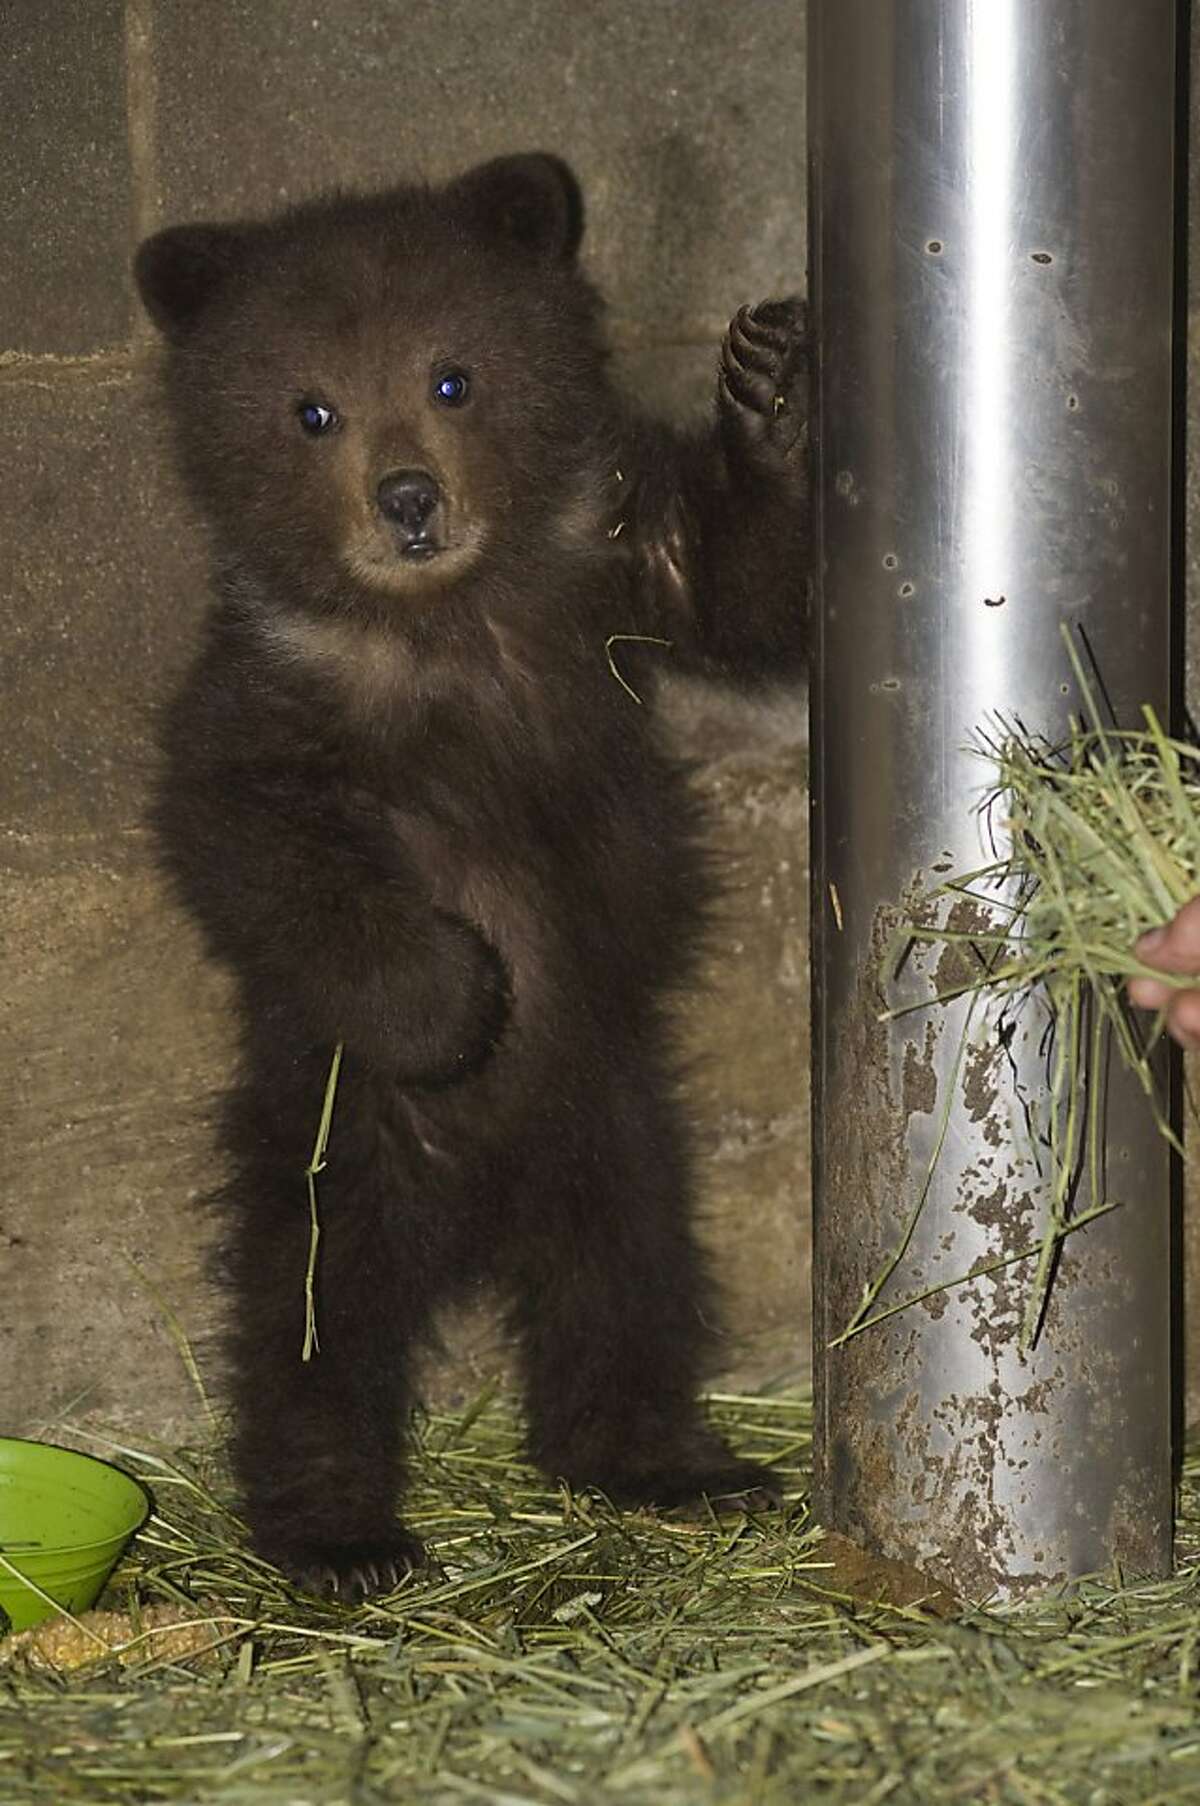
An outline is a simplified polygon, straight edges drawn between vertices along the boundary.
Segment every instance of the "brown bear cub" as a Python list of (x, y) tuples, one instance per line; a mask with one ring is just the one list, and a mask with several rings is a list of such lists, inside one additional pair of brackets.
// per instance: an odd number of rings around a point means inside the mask
[[(799, 670), (807, 545), (803, 353), (799, 305), (776, 302), (738, 313), (722, 346), (715, 427), (690, 439), (630, 415), (609, 384), (597, 295), (576, 264), (582, 209), (571, 173), (552, 157), (498, 159), (446, 185), (317, 200), (263, 222), (171, 228), (145, 242), (136, 260), (141, 296), (166, 339), (169, 400), (187, 479), (211, 526), (216, 598), (199, 658), (167, 714), (156, 832), (176, 889), (239, 986), (240, 1077), (224, 1108), (223, 1275), (231, 1291), (235, 1462), (256, 1547), (305, 1587), (353, 1598), (392, 1587), (422, 1551), (396, 1518), (413, 1350), (440, 1305), (489, 1283), (503, 1297), (520, 1351), (530, 1454), (547, 1474), (633, 1505), (771, 1492), (770, 1472), (736, 1459), (706, 1423), (696, 1392), (714, 1350), (715, 1290), (692, 1233), (689, 1149), (665, 1004), (690, 976), (712, 891), (697, 805), (647, 706), (660, 665), (752, 681)], [(335, 1045), (345, 1046), (321, 1196), (316, 1308), (319, 1352), (302, 1361), (309, 1234), (305, 1183)]]

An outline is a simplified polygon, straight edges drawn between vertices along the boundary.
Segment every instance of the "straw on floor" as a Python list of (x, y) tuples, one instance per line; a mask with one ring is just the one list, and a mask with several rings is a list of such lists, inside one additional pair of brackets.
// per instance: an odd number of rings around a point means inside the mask
[(65, 1673), (37, 1671), (26, 1658), (0, 1665), (0, 1798), (9, 1806), (217, 1800), (235, 1806), (488, 1802), (498, 1806), (684, 1806), (798, 1806), (978, 1800), (1027, 1806), (1146, 1806), (1200, 1799), (1200, 1493), (1200, 1461), (1185, 1469), (1178, 1577), (1154, 1586), (1107, 1576), (1007, 1616), (968, 1601), (951, 1617), (856, 1598), (811, 1520), (805, 1496), (811, 1410), (801, 1398), (717, 1398), (712, 1410), (739, 1449), (782, 1465), (791, 1482), (787, 1509), (759, 1520), (698, 1523), (626, 1513), (550, 1490), (520, 1461), (514, 1417), (498, 1398), (423, 1426), (410, 1511), (445, 1572), (413, 1578), (391, 1599), (353, 1611), (320, 1606), (292, 1592), (245, 1548), (216, 1457), (149, 1448), (108, 1450), (152, 1485), (158, 1509), (114, 1588), (111, 1602), (133, 1618), (166, 1604), (202, 1626), (208, 1654), (146, 1640), (127, 1667), (114, 1656)]

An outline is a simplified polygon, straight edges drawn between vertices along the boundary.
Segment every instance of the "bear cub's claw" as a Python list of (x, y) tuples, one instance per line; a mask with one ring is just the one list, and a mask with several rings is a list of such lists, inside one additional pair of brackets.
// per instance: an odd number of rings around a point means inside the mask
[(774, 465), (783, 471), (802, 455), (807, 442), (807, 396), (808, 352), (806, 307), (799, 297), (791, 297), (741, 308), (730, 323), (722, 345), (719, 375), (719, 403), (723, 427), (735, 458), (748, 458), (754, 466)]
[(416, 1537), (398, 1528), (395, 1532), (376, 1539), (346, 1542), (317, 1542), (301, 1544), (271, 1551), (273, 1562), (299, 1590), (322, 1599), (355, 1606), (370, 1597), (385, 1595), (395, 1590), (409, 1573), (428, 1564), (427, 1552)]

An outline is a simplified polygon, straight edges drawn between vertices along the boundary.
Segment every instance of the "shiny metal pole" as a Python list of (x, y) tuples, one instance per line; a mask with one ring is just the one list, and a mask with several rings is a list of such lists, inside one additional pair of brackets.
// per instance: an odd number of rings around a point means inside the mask
[[(1105, 1188), (1123, 1207), (1065, 1240), (1038, 1345), (1022, 1356), (1016, 1339), (1032, 1268), (1020, 1263), (943, 1291), (832, 1348), (899, 1239), (944, 1125), (945, 1134), (913, 1240), (876, 1309), (1036, 1242), (1047, 1199), (1018, 1098), (1046, 1108), (1045, 1019), (1032, 1004), (1011, 1033), (977, 1009), (958, 1068), (966, 1006), (941, 1007), (883, 1026), (880, 957), (908, 899), (943, 873), (987, 862), (978, 805), (988, 772), (964, 748), (996, 710), (1054, 738), (1080, 706), (1059, 624), (1082, 627), (1119, 722), (1168, 703), (1176, 5), (1161, 0), (810, 0), (811, 294), (818, 375), (815, 424), (818, 560), (814, 688), (815, 1300), (818, 1507), (824, 1521), (882, 1553), (916, 1562), (966, 1595), (1009, 1595), (1120, 1562), (1127, 1572), (1162, 1574), (1171, 1563), (1169, 1160), (1139, 1089), (1107, 1060)], [(932, 956), (911, 960), (893, 1001), (929, 998), (952, 974)], [(1085, 1173), (1074, 1208), (1091, 1204)]]

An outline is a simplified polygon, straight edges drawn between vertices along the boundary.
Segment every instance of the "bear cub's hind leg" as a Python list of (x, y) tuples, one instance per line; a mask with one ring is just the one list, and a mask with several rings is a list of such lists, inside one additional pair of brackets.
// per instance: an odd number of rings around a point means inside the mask
[(405, 1470), (405, 1422), (412, 1403), (410, 1368), (413, 1349), (426, 1330), (440, 1270), (431, 1222), (421, 1214), (422, 1193), (396, 1164), (381, 1163), (379, 1149), (386, 1141), (366, 1102), (371, 1086), (348, 1057), (335, 1113), (336, 1156), (320, 1177), (320, 1254), (315, 1292), (317, 1349), (302, 1359), (307, 1249), (297, 1210), (297, 1185), (285, 1149), (302, 1146), (318, 1111), (326, 1049), (304, 1064), (291, 1111), (281, 1110), (281, 1093), (292, 1067), (280, 1060), (270, 1093), (263, 1084), (245, 1088), (229, 1106), (228, 1129), (241, 1157), (226, 1194), (230, 1211), (223, 1266), (231, 1307), (231, 1386), (235, 1415), (232, 1455), (255, 1548), (303, 1591), (349, 1603), (392, 1589), (426, 1558), (418, 1538), (395, 1516)]
[(530, 1455), (549, 1477), (566, 1479), (576, 1489), (595, 1485), (617, 1505), (676, 1507), (707, 1499), (713, 1507), (754, 1508), (779, 1501), (779, 1479), (770, 1469), (737, 1458), (705, 1420), (698, 1394), (709, 1364), (717, 1315), (714, 1290), (688, 1220), (689, 1199), (682, 1145), (671, 1100), (627, 1070), (612, 1086), (611, 1109), (592, 1114), (593, 1145), (576, 1145), (553, 1159), (547, 1146), (517, 1206), (538, 1224), (518, 1238), (522, 1269), (513, 1276), (517, 1299), (513, 1318), (523, 1352)]

